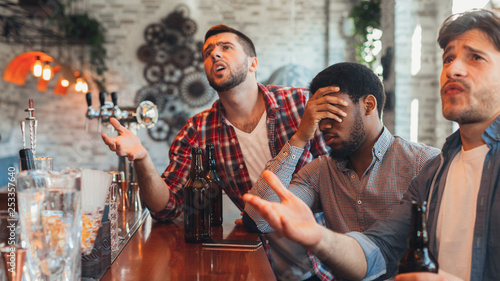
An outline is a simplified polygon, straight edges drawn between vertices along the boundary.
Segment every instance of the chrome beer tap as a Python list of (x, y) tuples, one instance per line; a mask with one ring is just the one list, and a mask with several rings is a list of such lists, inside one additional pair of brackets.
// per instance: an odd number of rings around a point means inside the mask
[(89, 120), (98, 116), (98, 114), (92, 107), (92, 94), (93, 93), (89, 92), (87, 93), (86, 94), (86, 101), (88, 106), (86, 114), (85, 127), (85, 131), (88, 132), (89, 130)]
[[(85, 127), (88, 132), (88, 120), (98, 118), (98, 131), (101, 132), (103, 123), (109, 125), (109, 121), (111, 117), (116, 118), (121, 124), (129, 129), (135, 135), (140, 127), (150, 128), (154, 126), (158, 119), (158, 111), (156, 105), (150, 101), (144, 101), (140, 103), (138, 107), (119, 107), (117, 100), (119, 95), (115, 92), (110, 93), (112, 101), (106, 101), (106, 92), (99, 92), (99, 98), (100, 106), (98, 110), (92, 109), (91, 93), (87, 93), (86, 97), (88, 106), (86, 114), (87, 121)], [(139, 193), (139, 189), (134, 172), (133, 161), (129, 161), (123, 156), (119, 156), (119, 168), (120, 172), (124, 172), (124, 177), (121, 181), (128, 181), (127, 192), (126, 197), (128, 198), (126, 208), (135, 211), (141, 210), (142, 206)]]
[(110, 102), (105, 100), (106, 98), (106, 93), (104, 92), (100, 92), (99, 95), (100, 107), (98, 111), (98, 131), (101, 132), (102, 130), (102, 123), (105, 122), (109, 122), (110, 117), (112, 116), (110, 108), (111, 109), (113, 108), (113, 104)]
[[(88, 106), (86, 114), (86, 118), (90, 120), (91, 119), (98, 118), (98, 131), (101, 132), (103, 124), (109, 124), (109, 119), (114, 116), (123, 125), (128, 128), (135, 134), (140, 127), (150, 128), (154, 126), (158, 119), (158, 111), (156, 105), (150, 101), (142, 101), (138, 107), (124, 107), (120, 108), (117, 103), (117, 93), (115, 92), (111, 93), (111, 97), (112, 101), (106, 101), (106, 92), (100, 92), (99, 97), (100, 107), (96, 111), (92, 107), (92, 100), (91, 93), (87, 93), (86, 97)], [(88, 123), (86, 123), (85, 129), (88, 131)]]
[(111, 93), (111, 97), (113, 105), (113, 106), (111, 110), (111, 116), (119, 120), (121, 119), (122, 111), (118, 106), (117, 99), (117, 92), (113, 92)]

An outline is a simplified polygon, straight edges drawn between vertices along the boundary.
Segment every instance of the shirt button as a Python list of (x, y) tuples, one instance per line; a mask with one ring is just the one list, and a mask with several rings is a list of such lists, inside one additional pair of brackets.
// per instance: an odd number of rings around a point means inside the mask
[(362, 200), (358, 200), (357, 202), (359, 206), (360, 205), (362, 204)]
[(237, 140), (233, 138), (232, 140), (231, 138), (231, 142), (234, 144), (236, 141)]
[(354, 179), (355, 177), (354, 173), (353, 175), (352, 173), (351, 178)]
[(381, 157), (383, 155), (380, 153), (381, 152), (377, 153), (377, 156)]
[(292, 155), (292, 159), (295, 159), (297, 157), (294, 155)]
[(288, 155), (288, 152), (286, 152), (282, 153), (286, 156)]
[(244, 167), (243, 163), (242, 165), (241, 163), (239, 166), (240, 169), (243, 169)]

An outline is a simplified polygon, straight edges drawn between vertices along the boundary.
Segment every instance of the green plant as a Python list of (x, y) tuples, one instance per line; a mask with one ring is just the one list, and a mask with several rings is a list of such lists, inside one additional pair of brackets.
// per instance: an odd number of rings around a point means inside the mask
[(64, 30), (67, 39), (72, 43), (76, 43), (88, 45), (90, 50), (90, 54), (89, 56), (91, 65), (95, 71), (101, 78), (103, 80), (103, 75), (107, 68), (105, 61), (106, 57), (106, 50), (104, 46), (105, 42), (105, 30), (98, 20), (91, 18), (88, 14), (84, 13), (82, 14), (66, 15), (61, 22), (61, 30)]
[(374, 30), (380, 28), (381, 8), (380, 10), (381, 0), (362, 0), (358, 3), (353, 5), (351, 11), (350, 16), (353, 20), (354, 26), (354, 39), (353, 44), (356, 51), (356, 59), (358, 62), (368, 64), (371, 68), (375, 60), (371, 53), (374, 48), (374, 40), (370, 38)]

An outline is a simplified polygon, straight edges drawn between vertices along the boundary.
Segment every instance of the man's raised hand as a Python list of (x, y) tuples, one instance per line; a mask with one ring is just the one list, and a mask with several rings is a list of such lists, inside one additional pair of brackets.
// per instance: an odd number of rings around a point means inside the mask
[(119, 135), (115, 137), (110, 137), (103, 133), (101, 135), (106, 145), (119, 156), (126, 156), (129, 161), (138, 160), (144, 159), (147, 155), (147, 150), (143, 147), (141, 142), (137, 136), (133, 133), (121, 125), (118, 120), (114, 118), (110, 118), (111, 125), (115, 128)]
[(249, 194), (245, 194), (243, 199), (257, 211), (258, 211), (274, 230), (289, 239), (305, 246), (312, 246), (318, 244), (321, 239), (321, 234), (320, 227), (317, 223), (311, 210), (306, 204), (283, 186), (278, 177), (269, 171), (265, 170), (262, 174), (262, 176), (277, 194), (282, 203), (270, 202), (262, 199), (254, 195)]
[(347, 102), (331, 94), (339, 92), (340, 88), (336, 86), (331, 86), (318, 89), (307, 103), (305, 111), (301, 119), (301, 122), (297, 131), (290, 141), (290, 144), (294, 146), (303, 148), (308, 141), (313, 138), (319, 123), (323, 119), (332, 119), (342, 123), (342, 118), (348, 115), (340, 107), (347, 106)]

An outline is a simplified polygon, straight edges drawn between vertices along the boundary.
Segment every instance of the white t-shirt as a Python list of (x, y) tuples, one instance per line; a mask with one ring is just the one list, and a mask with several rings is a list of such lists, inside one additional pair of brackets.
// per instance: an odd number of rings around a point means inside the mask
[(464, 280), (470, 280), (473, 238), (476, 213), (476, 207), (477, 199), (485, 157), (490, 148), (486, 144), (467, 151), (463, 150), (458, 153), (453, 160), (448, 173), (437, 223), (437, 240), (439, 251), (438, 265), (440, 269), (463, 279)]
[(258, 124), (251, 133), (247, 133), (240, 130), (234, 126), (227, 120), (227, 124), (232, 126), (235, 130), (240, 146), (246, 166), (247, 167), (252, 185), (255, 183), (264, 169), (267, 162), (272, 159), (270, 150), (266, 124), (267, 114), (265, 110)]
[[(250, 177), (252, 185), (256, 182), (268, 161), (272, 159), (270, 150), (266, 124), (267, 115), (265, 111), (257, 126), (250, 134), (239, 130), (228, 121), (227, 124), (232, 126), (235, 130)], [(304, 280), (312, 276), (314, 272), (306, 252), (304, 248), (298, 244), (290, 241), (275, 232), (268, 235), (266, 239), (272, 239), (274, 245), (280, 245), (270, 248), (273, 254), (276, 248), (287, 249), (287, 254), (290, 254), (295, 263), (303, 265), (303, 268), (290, 267), (289, 261), (286, 261), (278, 255), (273, 255), (273, 271), (281, 276), (288, 276), (282, 279), (287, 280), (289, 275), (296, 278)]]

